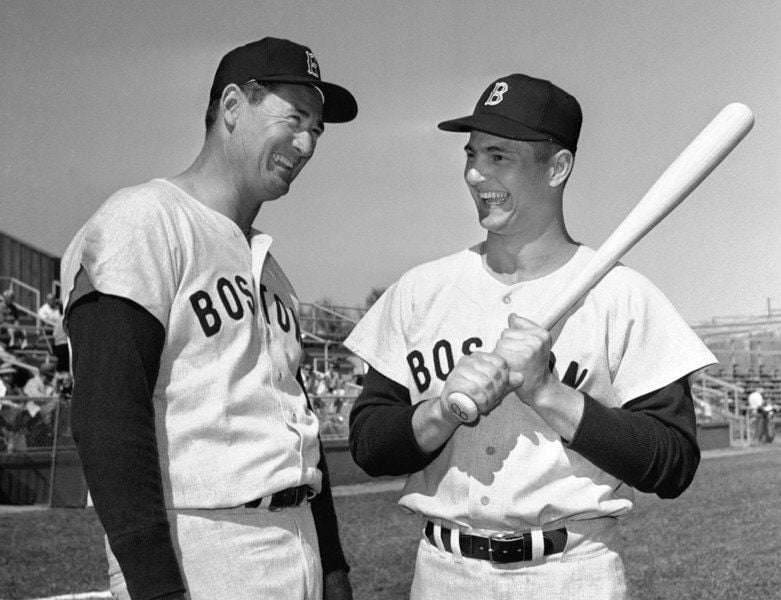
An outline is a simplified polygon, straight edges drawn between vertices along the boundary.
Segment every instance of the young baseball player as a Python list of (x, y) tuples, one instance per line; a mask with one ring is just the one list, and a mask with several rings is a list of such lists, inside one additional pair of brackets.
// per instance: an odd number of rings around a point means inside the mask
[[(409, 474), (400, 505), (424, 517), (411, 598), (431, 600), (461, 598), (526, 599), (625, 598), (626, 589), (617, 521), (632, 509), (634, 489), (668, 498), (681, 494), (692, 480), (700, 458), (688, 376), (715, 360), (662, 294), (642, 276), (624, 266), (616, 266), (549, 332), (537, 326), (547, 307), (594, 253), (568, 236), (562, 213), (563, 190), (572, 170), (582, 120), (581, 109), (574, 97), (548, 81), (515, 73), (489, 84), (471, 115), (439, 124), (440, 129), (467, 133), (465, 179), (487, 237), (483, 242), (458, 253), (412, 269), (391, 286), (353, 331), (345, 344), (371, 365), (351, 415), (350, 445), (355, 461), (373, 476)], [(451, 410), (448, 397), (458, 391), (475, 401), (480, 417), (467, 426)]]
[(308, 405), (299, 370), (302, 355), (297, 296), (270, 250), (273, 238), (251, 227), (263, 203), (282, 197), (312, 155), (326, 122), (348, 122), (358, 113), (355, 99), (347, 90), (321, 80), (318, 63), (311, 49), (284, 39), (265, 38), (230, 51), (219, 64), (211, 90), (204, 146), (192, 166), (180, 175), (124, 189), (111, 196), (77, 234), (63, 257), (62, 278), (67, 327), (74, 356), (73, 430), (95, 507), (107, 534), (111, 590), (115, 598), (233, 600), (265, 598), (304, 599), (341, 598), (351, 597), (315, 416)]

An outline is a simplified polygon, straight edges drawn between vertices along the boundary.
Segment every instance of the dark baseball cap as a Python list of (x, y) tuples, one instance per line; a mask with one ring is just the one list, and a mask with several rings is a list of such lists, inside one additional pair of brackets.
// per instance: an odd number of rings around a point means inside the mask
[(312, 85), (318, 88), (323, 96), (323, 121), (337, 123), (352, 121), (357, 114), (357, 103), (352, 94), (343, 87), (321, 80), (319, 65), (313, 53), (308, 47), (283, 39), (266, 37), (261, 40), (246, 44), (227, 53), (222, 59), (216, 71), (209, 98), (209, 106), (221, 96), (225, 87), (231, 83), (240, 85), (249, 81)]
[(574, 153), (576, 149), (582, 121), (582, 113), (578, 100), (549, 81), (522, 74), (512, 74), (496, 80), (486, 88), (475, 107), (472, 115), (442, 122), (438, 126), (441, 130), (455, 132), (467, 132), (475, 130), (514, 140), (530, 141), (555, 140)]

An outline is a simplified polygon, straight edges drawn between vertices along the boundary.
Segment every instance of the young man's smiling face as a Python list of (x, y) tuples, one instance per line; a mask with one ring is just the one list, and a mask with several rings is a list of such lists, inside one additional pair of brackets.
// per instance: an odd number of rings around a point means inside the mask
[(234, 149), (242, 171), (240, 185), (242, 194), (249, 194), (253, 200), (273, 200), (287, 193), (290, 185), (313, 155), (318, 139), (324, 130), (322, 118), (322, 101), (319, 91), (308, 85), (279, 84), (258, 105), (246, 104), (246, 113), (237, 121), (238, 135)]
[(536, 161), (531, 143), (504, 138), (478, 131), (472, 131), (465, 149), (466, 157), (464, 176), (476, 206), (481, 226), (490, 232), (506, 235), (520, 233), (524, 224), (536, 217), (550, 190), (548, 183), (548, 163)]

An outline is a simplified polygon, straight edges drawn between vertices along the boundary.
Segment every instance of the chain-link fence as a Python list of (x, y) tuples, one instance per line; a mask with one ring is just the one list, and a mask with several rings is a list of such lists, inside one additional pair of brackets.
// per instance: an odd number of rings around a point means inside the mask
[(69, 414), (70, 402), (67, 398), (35, 398), (18, 396), (0, 398), (0, 503), (19, 505), (43, 504), (50, 506), (85, 506), (87, 493), (81, 466), (71, 434)]
[(327, 394), (329, 395), (313, 395), (311, 399), (312, 407), (317, 415), (320, 422), (320, 432), (322, 440), (342, 440), (346, 441), (348, 437), (349, 415), (356, 397), (355, 395)]
[[(34, 398), (19, 396), (0, 398), (0, 504), (26, 505), (39, 504), (50, 506), (84, 506), (87, 501), (87, 487), (70, 429), (70, 400), (66, 398)], [(348, 436), (349, 413), (355, 400), (355, 395), (328, 394), (311, 397), (312, 406), (320, 422), (321, 437), (324, 441), (337, 442), (346, 441)]]

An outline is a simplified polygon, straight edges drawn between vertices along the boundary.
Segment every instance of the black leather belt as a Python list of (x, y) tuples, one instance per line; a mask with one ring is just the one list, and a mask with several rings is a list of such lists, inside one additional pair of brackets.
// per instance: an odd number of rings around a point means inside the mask
[(306, 485), (290, 488), (274, 493), (271, 497), (269, 502), (264, 503), (262, 497), (246, 503), (244, 506), (248, 508), (257, 508), (262, 505), (272, 511), (276, 511), (285, 508), (298, 506), (305, 501), (310, 501), (314, 498), (316, 494), (310, 486)]
[[(460, 533), (459, 538), (459, 544), (462, 556), (472, 558), (486, 560), (496, 563), (501, 564), (532, 560), (532, 533), (519, 534), (511, 533), (503, 533), (488, 537), (477, 536)], [(568, 536), (566, 527), (542, 532), (544, 544), (543, 556), (563, 552)], [(442, 526), (441, 531), (442, 543), (446, 551), (452, 552), (451, 537), (451, 530)], [(426, 538), (432, 545), (436, 546), (434, 535), (434, 524), (428, 520), (424, 532)]]

